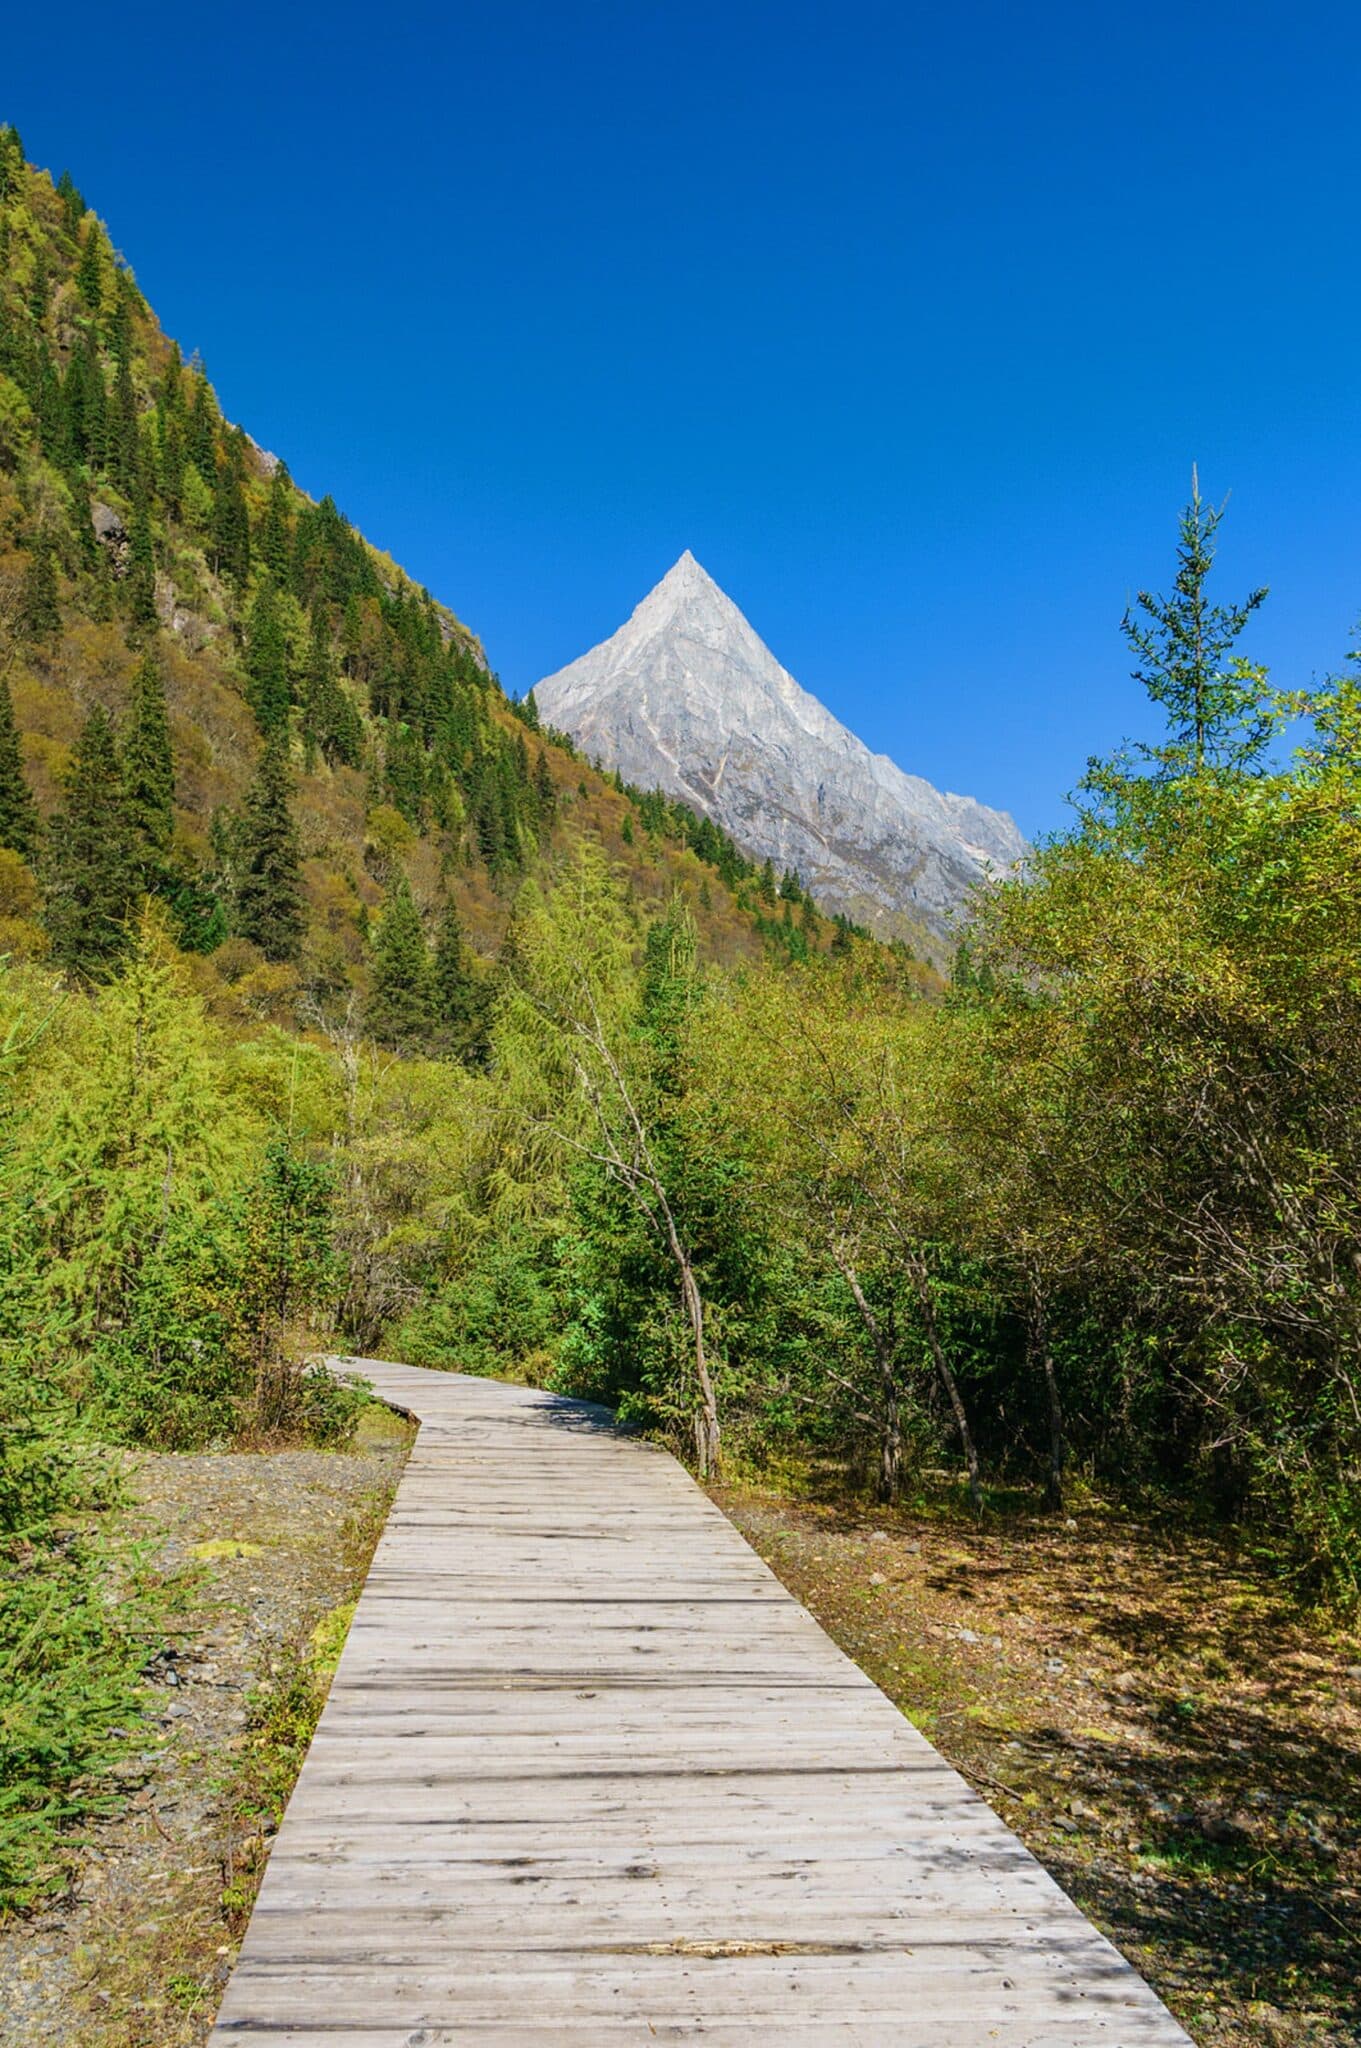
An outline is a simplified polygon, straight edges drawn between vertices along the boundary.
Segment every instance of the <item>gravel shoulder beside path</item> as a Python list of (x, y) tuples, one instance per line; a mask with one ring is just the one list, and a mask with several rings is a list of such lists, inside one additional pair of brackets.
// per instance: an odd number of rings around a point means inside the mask
[(93, 1828), (69, 1898), (0, 1932), (0, 2043), (5, 2048), (197, 2048), (206, 2038), (233, 1959), (240, 1922), (223, 1903), (224, 1886), (239, 1861), (232, 1800), (257, 1690), (288, 1670), (323, 1618), (356, 1597), (405, 1459), (411, 1428), (384, 1409), (367, 1412), (355, 1447), (343, 1453), (300, 1450), (139, 1456), (130, 1461), (130, 1503), (120, 1516), (121, 1532), (145, 1542), (154, 1568), (182, 1584), (185, 1604), (170, 1617), (167, 1646), (150, 1671), (152, 1686), (138, 1751), (122, 1766), (123, 1811)]

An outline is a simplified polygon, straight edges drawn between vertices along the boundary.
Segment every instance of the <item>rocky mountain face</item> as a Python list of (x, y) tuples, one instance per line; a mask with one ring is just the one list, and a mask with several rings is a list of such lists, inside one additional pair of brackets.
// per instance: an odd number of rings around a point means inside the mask
[(939, 939), (971, 885), (988, 873), (1005, 873), (1026, 853), (1025, 842), (1011, 817), (966, 797), (942, 792), (868, 748), (782, 667), (729, 598), (688, 550), (613, 636), (534, 688), (543, 721), (569, 734), (582, 750), (638, 787), (660, 787), (715, 819), (746, 851), (795, 871), (820, 903), (886, 935), (914, 936), (922, 928)]

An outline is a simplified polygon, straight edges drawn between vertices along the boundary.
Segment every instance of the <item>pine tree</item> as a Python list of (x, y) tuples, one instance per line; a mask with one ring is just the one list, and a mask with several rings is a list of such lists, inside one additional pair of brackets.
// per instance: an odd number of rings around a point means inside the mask
[(30, 640), (43, 641), (52, 638), (60, 629), (61, 623), (55, 567), (52, 549), (45, 537), (40, 537), (32, 543), (22, 585), (20, 601), (24, 631)]
[(34, 325), (40, 328), (46, 321), (50, 289), (50, 279), (46, 263), (40, 253), (36, 263), (29, 291), (29, 312)]
[(272, 583), (266, 583), (254, 599), (247, 626), (246, 672), (248, 679), (247, 697), (262, 733), (268, 736), (287, 727), (291, 697), (288, 673), (288, 646), (280, 615), (277, 593)]
[(134, 852), (145, 888), (150, 889), (162, 879), (164, 858), (170, 846), (174, 824), (174, 771), (163, 672), (156, 654), (148, 652), (134, 677), (128, 729), (122, 754), (125, 809)]
[(544, 751), (541, 747), (537, 755), (534, 776), (534, 787), (541, 823), (545, 826), (552, 824), (557, 812), (557, 793)]
[(249, 520), (241, 480), (242, 451), (236, 436), (229, 449), (217, 464), (214, 477), (214, 502), (212, 522), (212, 539), (215, 567), (243, 589), (248, 580), (250, 568), (250, 543)]
[(84, 238), (81, 255), (76, 274), (76, 288), (81, 301), (90, 314), (97, 316), (101, 310), (104, 287), (104, 237), (99, 221), (91, 216)]
[(193, 399), (188, 422), (187, 452), (206, 484), (215, 490), (217, 479), (217, 449), (215, 408), (210, 387), (201, 366), (196, 365), (194, 370)]
[(430, 1037), (432, 1021), (431, 965), (421, 919), (405, 877), (401, 877), (389, 896), (373, 946), (373, 982), (366, 1019), (370, 1032), (380, 1043), (393, 1047), (411, 1047), (424, 1043)]
[(146, 628), (153, 627), (157, 622), (154, 548), (149, 508), (145, 493), (139, 492), (134, 503), (130, 534), (126, 590), (129, 615), (136, 625)]
[(1239, 604), (1224, 607), (1209, 603), (1205, 589), (1215, 556), (1215, 536), (1226, 508), (1205, 508), (1193, 468), (1191, 499), (1181, 517), (1174, 594), (1167, 599), (1142, 590), (1123, 620), (1124, 633), (1139, 662), (1131, 675), (1167, 713), (1169, 744), (1149, 751), (1168, 775), (1214, 767), (1243, 768), (1258, 763), (1271, 733), (1271, 721), (1265, 710), (1265, 672), (1228, 656), (1234, 643), (1269, 593), (1265, 587), (1254, 590)]
[(258, 536), (258, 556), (281, 588), (288, 578), (292, 554), (292, 536), (290, 520), (291, 483), (286, 466), (279, 462), (272, 477), (265, 515)]
[(80, 223), (88, 209), (68, 170), (63, 171), (55, 189), (63, 204), (66, 231), (73, 240), (77, 237)]
[(359, 766), (363, 754), (363, 729), (360, 717), (337, 677), (332, 657), (329, 622), (324, 604), (318, 601), (312, 612), (312, 633), (303, 712), (304, 735), (310, 758), (313, 747), (319, 747), (329, 765)]
[(35, 850), (38, 837), (38, 816), (36, 806), (23, 772), (21, 752), (7, 677), (0, 673), (0, 845), (30, 859)]
[(92, 470), (104, 467), (108, 401), (106, 388), (93, 338), (88, 332), (83, 343), (70, 357), (61, 393), (68, 420), (68, 431), (74, 454), (88, 463)]
[(62, 966), (100, 981), (114, 972), (130, 941), (130, 923), (138, 897), (138, 879), (126, 817), (121, 770), (113, 727), (102, 707), (95, 706), (73, 749), (64, 806), (49, 832), (44, 917), (54, 959)]
[(236, 886), (235, 929), (255, 943), (272, 963), (297, 959), (305, 930), (299, 837), (291, 813), (292, 774), (283, 737), (277, 734), (268, 740), (254, 779), (246, 795), (238, 843), (239, 869)]
[(455, 904), (451, 896), (446, 902), (437, 937), (431, 972), (431, 1011), (435, 1044), (467, 1065), (483, 1065), (487, 1055), (487, 1001), (483, 982), (472, 964)]
[(20, 190), (25, 164), (23, 144), (17, 130), (10, 124), (0, 129), (0, 202), (7, 200)]

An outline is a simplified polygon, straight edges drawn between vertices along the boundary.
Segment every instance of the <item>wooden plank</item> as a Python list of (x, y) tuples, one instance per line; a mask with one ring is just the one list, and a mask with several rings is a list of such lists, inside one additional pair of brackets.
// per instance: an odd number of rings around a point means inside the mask
[(794, 2048), (1172, 2048), (1188, 2039), (1149, 1990), (1000, 1821), (798, 1605), (674, 1459), (615, 1430), (600, 1410), (497, 1383), (360, 1360), (377, 1390), (421, 1425), (217, 2021), (211, 2048), (264, 2040), (273, 2048), (458, 2048), (702, 2040), (711, 2048), (787, 2042)]

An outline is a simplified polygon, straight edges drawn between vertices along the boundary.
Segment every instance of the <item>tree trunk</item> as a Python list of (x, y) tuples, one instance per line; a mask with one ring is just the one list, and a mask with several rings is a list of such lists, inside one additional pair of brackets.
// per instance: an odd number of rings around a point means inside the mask
[(693, 1339), (697, 1398), (693, 1419), (696, 1454), (699, 1475), (703, 1480), (717, 1473), (721, 1458), (721, 1434), (715, 1394), (706, 1356), (703, 1302), (691, 1263), (668, 1211), (666, 1220), (669, 1246), (680, 1273), (682, 1296)]
[(834, 1256), (871, 1340), (879, 1372), (881, 1391), (879, 1469), (876, 1489), (877, 1499), (886, 1503), (894, 1500), (900, 1483), (902, 1459), (901, 1396), (893, 1345), (865, 1295), (855, 1268), (839, 1253), (834, 1251)]
[(979, 1458), (957, 1381), (948, 1361), (939, 1333), (929, 1275), (923, 1260), (909, 1259), (907, 1269), (915, 1287), (928, 1345), (936, 1372), (950, 1404), (966, 1463), (970, 1500), (975, 1513), (981, 1515), (983, 1508)]
[(1040, 1364), (1046, 1391), (1049, 1421), (1049, 1457), (1045, 1488), (1045, 1504), (1051, 1511), (1060, 1511), (1064, 1504), (1065, 1431), (1061, 1400), (1049, 1341), (1044, 1299), (1038, 1278), (1032, 1269), (1029, 1274), (1029, 1301), (1028, 1332), (1030, 1351)]

